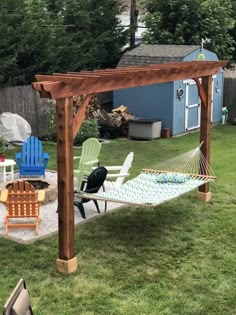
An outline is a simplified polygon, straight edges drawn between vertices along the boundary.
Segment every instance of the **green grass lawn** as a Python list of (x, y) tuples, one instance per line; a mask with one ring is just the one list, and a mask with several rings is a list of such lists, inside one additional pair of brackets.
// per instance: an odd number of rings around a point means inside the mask
[[(28, 245), (22, 245), (0, 238), (0, 305), (3, 305), (19, 278), (23, 277), (28, 285), (35, 315), (43, 314), (58, 315), (62, 314), (103, 315), (176, 315), (236, 315), (236, 212), (236, 126), (226, 125), (212, 128), (211, 136), (211, 165), (218, 179), (209, 186), (212, 193), (212, 201), (206, 204), (198, 200), (194, 191), (172, 201), (153, 208), (135, 207), (126, 207), (99, 217), (76, 228), (75, 241), (75, 250), (79, 265), (77, 273), (66, 276), (56, 272), (56, 260), (58, 256), (58, 241), (56, 236)], [(160, 161), (195, 148), (199, 142), (199, 133), (176, 138), (147, 141), (133, 141), (125, 139), (113, 140), (109, 143), (103, 144), (100, 159), (102, 165), (122, 163), (128, 152), (134, 151), (134, 160), (131, 176), (137, 175), (143, 167), (150, 167)], [(44, 147), (51, 155), (49, 168), (56, 168), (56, 145), (44, 142)], [(8, 154), (14, 156), (14, 150)]]

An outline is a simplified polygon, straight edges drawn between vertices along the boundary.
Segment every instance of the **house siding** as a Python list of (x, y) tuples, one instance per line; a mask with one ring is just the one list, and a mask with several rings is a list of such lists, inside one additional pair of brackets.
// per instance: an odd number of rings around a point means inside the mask
[(173, 106), (173, 98), (170, 92), (173, 88), (173, 82), (167, 82), (169, 83), (164, 83), (145, 86), (126, 89), (118, 90), (113, 92), (113, 96), (114, 100), (113, 104), (115, 108), (116, 107), (123, 105), (127, 106), (131, 114), (132, 114), (136, 117), (148, 118), (160, 120), (162, 121), (162, 128), (172, 128), (172, 115), (171, 110)]

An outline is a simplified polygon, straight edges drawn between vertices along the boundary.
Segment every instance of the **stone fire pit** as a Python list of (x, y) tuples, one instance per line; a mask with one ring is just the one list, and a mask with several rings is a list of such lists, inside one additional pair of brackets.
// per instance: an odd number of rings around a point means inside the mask
[[(44, 205), (54, 201), (57, 199), (57, 184), (52, 182), (45, 179), (37, 178), (23, 178), (19, 179), (16, 179), (14, 180), (28, 182), (32, 185), (33, 185), (36, 191), (41, 189), (45, 190), (45, 198), (43, 202), (41, 203)], [(0, 191), (5, 190), (3, 189), (8, 189), (9, 185), (11, 185), (14, 181), (10, 180), (12, 181), (10, 181), (3, 183), (0, 184)]]

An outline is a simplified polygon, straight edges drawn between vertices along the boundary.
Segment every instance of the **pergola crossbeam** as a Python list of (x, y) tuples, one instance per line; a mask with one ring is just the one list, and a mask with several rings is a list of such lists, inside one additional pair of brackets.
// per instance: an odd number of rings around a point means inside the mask
[[(116, 90), (135, 87), (168, 82), (190, 78), (195, 78), (216, 75), (226, 62), (219, 61), (211, 62), (207, 62), (203, 61), (199, 62), (195, 61), (196, 62), (188, 62), (164, 64), (149, 66), (124, 68), (118, 69), (90, 71), (74, 72), (64, 74), (58, 73), (51, 75), (37, 75), (36, 77), (40, 84), (41, 88), (37, 88), (39, 83), (33, 83), (34, 88), (40, 92), (42, 97), (50, 95), (51, 98), (58, 99), (66, 97), (71, 97), (72, 95), (93, 94), (112, 90)], [(53, 82), (56, 83), (54, 86)]]

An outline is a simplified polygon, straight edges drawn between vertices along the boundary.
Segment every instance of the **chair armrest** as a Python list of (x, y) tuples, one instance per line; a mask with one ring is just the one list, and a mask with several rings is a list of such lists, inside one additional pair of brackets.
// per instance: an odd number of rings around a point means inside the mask
[(39, 190), (38, 192), (38, 196), (37, 201), (41, 202), (42, 201), (44, 200), (45, 196), (45, 191), (43, 190)]
[[(122, 166), (103, 166), (107, 169), (108, 173), (110, 171), (114, 171), (112, 170), (116, 171), (117, 169), (117, 171), (121, 170)], [(93, 170), (97, 168), (96, 167), (92, 167)]]
[(44, 154), (43, 152), (44, 164), (44, 168), (46, 168), (48, 163), (49, 158), (49, 154), (45, 152)]
[(78, 174), (82, 172), (83, 171), (79, 170), (74, 169), (73, 172), (76, 174)]
[(8, 190), (3, 190), (1, 193), (0, 197), (0, 201), (2, 202), (6, 202), (7, 200), (8, 194)]
[(124, 173), (114, 174), (110, 174), (108, 173), (106, 177), (106, 179), (110, 178), (125, 177), (131, 175), (128, 173)]
[(22, 155), (22, 153), (18, 152), (17, 154), (16, 152), (16, 161), (19, 166), (21, 161)]
[(117, 171), (121, 170), (122, 166), (103, 166), (107, 169), (108, 173), (110, 171), (117, 170)]
[(49, 154), (45, 152), (44, 154), (43, 152), (43, 155), (44, 159), (48, 160), (50, 158)]
[[(89, 166), (89, 165), (93, 165), (99, 162), (97, 159), (95, 160), (84, 163), (84, 165)], [(96, 168), (96, 167), (95, 166), (95, 168)]]

